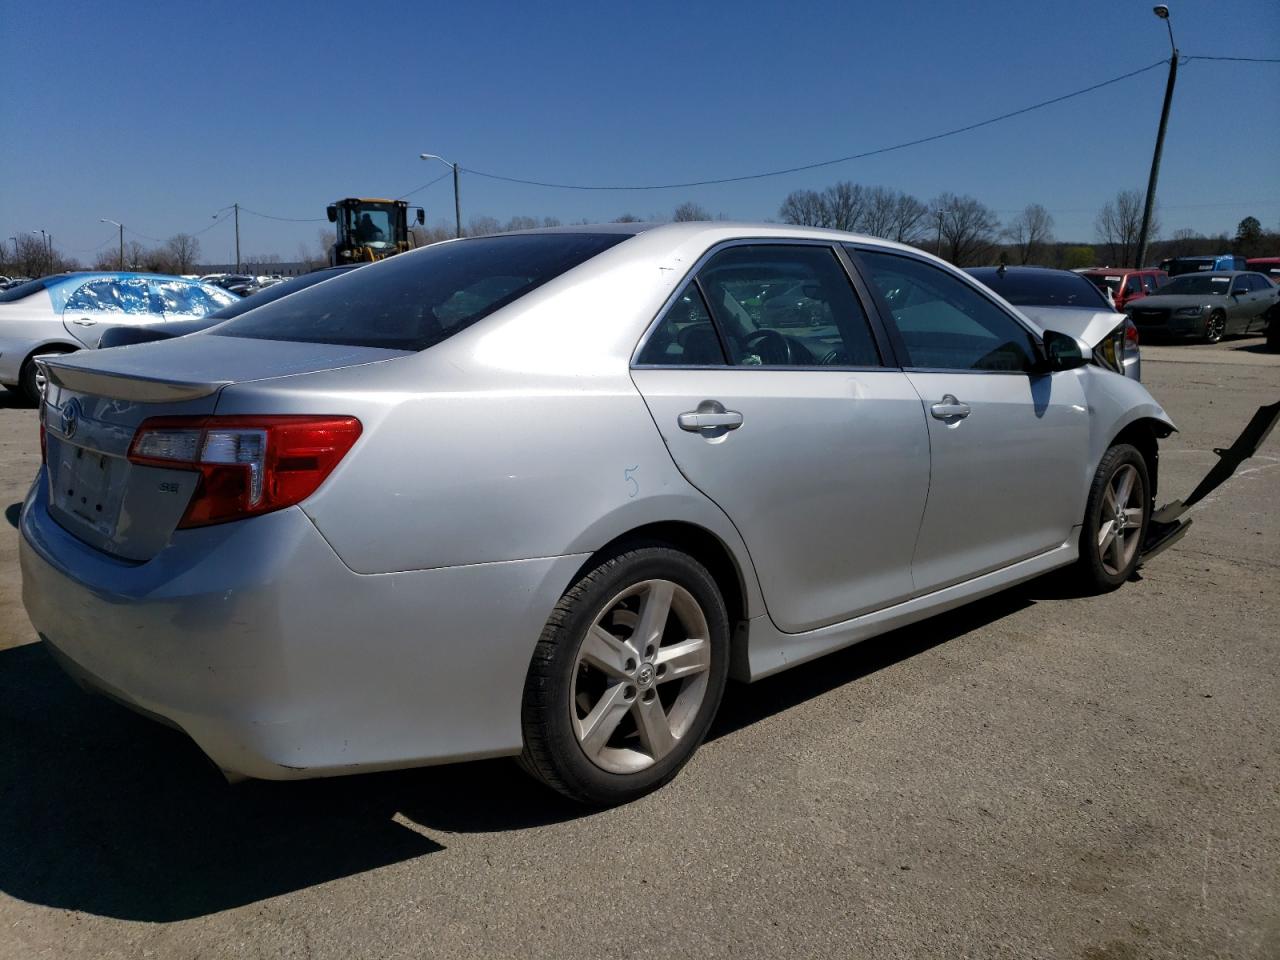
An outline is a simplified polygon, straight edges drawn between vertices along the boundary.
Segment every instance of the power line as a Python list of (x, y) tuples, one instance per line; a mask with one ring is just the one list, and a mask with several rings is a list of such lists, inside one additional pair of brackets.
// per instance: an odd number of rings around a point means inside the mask
[(1280, 58), (1261, 58), (1243, 57), (1223, 56), (1195, 55), (1181, 58), (1183, 62), (1188, 62), (1197, 60), (1260, 63), (1280, 63)]
[(397, 197), (397, 199), (405, 199), (414, 194), (422, 191), (437, 183), (451, 175), (451, 171), (443, 174), (436, 178)]
[(538, 181), (504, 176), (462, 167), (465, 172), (490, 179), (526, 185), (550, 188), (601, 191), (644, 191), (696, 187), (740, 182), (780, 176), (821, 168), (891, 152), (957, 135), (987, 126), (1077, 97), (1140, 75), (1168, 63), (1167, 57), (1144, 67), (1098, 83), (1009, 112), (957, 128), (904, 142), (833, 159), (798, 165), (782, 169), (733, 177), (663, 184), (637, 185), (583, 185)]
[(241, 205), (240, 208), (241, 212), (248, 213), (252, 215), (271, 220), (285, 222), (323, 222), (325, 218), (292, 218), (263, 213), (253, 210)]

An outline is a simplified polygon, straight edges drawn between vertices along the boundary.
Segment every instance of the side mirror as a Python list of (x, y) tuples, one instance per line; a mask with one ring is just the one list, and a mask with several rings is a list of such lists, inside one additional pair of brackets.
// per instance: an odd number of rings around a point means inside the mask
[(329, 222), (335, 223), (337, 219), (337, 209), (335, 205), (331, 205), (326, 208), (326, 211)]
[(1231, 296), (1235, 297), (1243, 295), (1249, 292), (1249, 291), (1242, 289), (1233, 289), (1231, 292)]
[(1052, 330), (1046, 330), (1043, 335), (1044, 361), (1042, 372), (1053, 372), (1075, 369), (1085, 365), (1092, 360), (1092, 351), (1075, 337)]
[(425, 225), (425, 212), (423, 208), (419, 207), (416, 211), (416, 220), (417, 224), (421, 225)]

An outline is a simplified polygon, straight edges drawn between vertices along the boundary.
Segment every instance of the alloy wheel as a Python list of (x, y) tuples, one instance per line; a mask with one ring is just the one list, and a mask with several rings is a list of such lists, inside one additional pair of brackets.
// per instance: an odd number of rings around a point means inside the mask
[(1216, 343), (1222, 340), (1225, 332), (1225, 317), (1220, 314), (1211, 314), (1206, 323), (1206, 329), (1205, 338), (1208, 343)]
[(1123, 464), (1109, 479), (1103, 499), (1097, 543), (1099, 558), (1104, 569), (1109, 575), (1118, 576), (1130, 565), (1140, 545), (1139, 540), (1142, 534), (1145, 506), (1145, 492), (1141, 476), (1132, 464)]
[(573, 729), (583, 753), (597, 766), (611, 773), (628, 774), (646, 769), (665, 757), (693, 725), (707, 691), (711, 664), (710, 632), (704, 612), (689, 591), (670, 580), (654, 579), (633, 584), (608, 602), (585, 634), (576, 657), (570, 710)]

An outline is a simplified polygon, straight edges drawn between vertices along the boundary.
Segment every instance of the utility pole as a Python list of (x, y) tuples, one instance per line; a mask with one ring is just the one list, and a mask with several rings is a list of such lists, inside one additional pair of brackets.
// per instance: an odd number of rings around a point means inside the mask
[(1165, 21), (1168, 31), (1171, 50), (1170, 66), (1145, 199), (1143, 216), (1140, 229), (1134, 266), (1139, 269), (1144, 266), (1163, 147), (1172, 98), (1175, 86), (1179, 55), (1173, 37), (1168, 6), (1162, 4), (1154, 7), (1153, 11), (1157, 17)]
[(426, 153), (421, 153), (420, 160), (438, 160), (452, 169), (453, 186), (455, 205), (455, 234), (457, 238), (462, 238), (462, 232), (460, 210), (459, 177), (459, 164), (451, 163), (438, 155)]
[[(235, 252), (236, 262), (235, 273), (239, 274), (241, 271), (241, 264), (239, 218), (239, 204), (237, 202), (232, 204), (234, 211), (235, 241)], [(217, 220), (222, 213), (225, 213), (225, 207), (213, 215), (213, 219)]]

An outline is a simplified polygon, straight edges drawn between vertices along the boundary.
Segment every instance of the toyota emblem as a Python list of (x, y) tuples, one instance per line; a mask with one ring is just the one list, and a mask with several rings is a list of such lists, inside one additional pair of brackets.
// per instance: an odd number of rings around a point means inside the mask
[(60, 421), (60, 431), (64, 437), (71, 438), (76, 432), (81, 414), (80, 406), (77, 400), (73, 398), (62, 409)]

